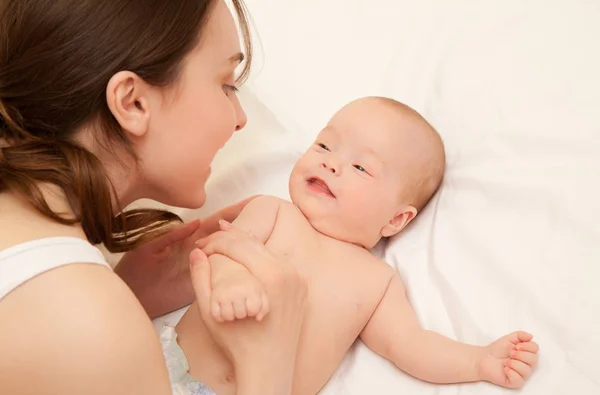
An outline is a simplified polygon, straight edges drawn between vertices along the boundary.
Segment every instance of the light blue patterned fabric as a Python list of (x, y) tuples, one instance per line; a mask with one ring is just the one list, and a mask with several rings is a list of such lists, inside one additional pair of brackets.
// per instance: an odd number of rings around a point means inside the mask
[(186, 358), (183, 352), (177, 342), (177, 334), (174, 327), (160, 323), (156, 328), (158, 332), (167, 366), (172, 388), (173, 395), (216, 395), (212, 390), (202, 383), (196, 380), (188, 374), (189, 366)]

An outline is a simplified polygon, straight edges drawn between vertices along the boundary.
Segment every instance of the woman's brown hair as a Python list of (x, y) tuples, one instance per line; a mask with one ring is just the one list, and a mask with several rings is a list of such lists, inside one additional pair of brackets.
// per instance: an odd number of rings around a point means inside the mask
[[(62, 224), (81, 224), (90, 242), (96, 244), (103, 243), (110, 252), (122, 252), (131, 249), (165, 229), (165, 225), (180, 219), (174, 214), (159, 210), (140, 209), (113, 213), (113, 202), (121, 209), (105, 170), (97, 157), (73, 140), (74, 133), (89, 122), (96, 122), (102, 132), (96, 136), (96, 141), (107, 149), (111, 143), (120, 145), (135, 158), (131, 145), (107, 106), (106, 87), (112, 76), (123, 69), (134, 72), (148, 83), (166, 88), (177, 80), (184, 57), (197, 45), (212, 8), (217, 0), (3, 0), (0, 4), (0, 140), (0, 192), (8, 190), (23, 196), (42, 214)], [(65, 194), (75, 217), (55, 212), (49, 207), (40, 188), (41, 184), (58, 186)], [(247, 62), (239, 79), (247, 77), (251, 54), (247, 19), (242, 0), (232, 0), (245, 41)]]

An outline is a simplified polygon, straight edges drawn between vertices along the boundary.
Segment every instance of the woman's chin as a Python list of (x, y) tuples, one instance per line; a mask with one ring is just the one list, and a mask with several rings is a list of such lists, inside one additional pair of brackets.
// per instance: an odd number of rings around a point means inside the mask
[(202, 207), (205, 203), (207, 198), (206, 192), (204, 186), (200, 186), (193, 194), (191, 189), (188, 189), (177, 194), (172, 193), (172, 192), (165, 196), (160, 199), (154, 199), (168, 206), (185, 209), (198, 209)]
[(188, 209), (198, 209), (202, 207), (206, 202), (207, 198), (206, 193), (204, 189), (198, 193), (193, 196), (185, 196), (181, 199), (180, 203), (177, 207)]

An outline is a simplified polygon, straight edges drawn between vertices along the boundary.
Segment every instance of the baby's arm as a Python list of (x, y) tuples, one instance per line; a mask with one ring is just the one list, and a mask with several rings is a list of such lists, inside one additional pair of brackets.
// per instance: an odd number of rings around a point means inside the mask
[[(242, 319), (248, 317), (255, 317), (260, 321), (268, 312), (268, 300), (261, 283), (240, 264), (223, 255), (216, 254), (210, 256), (212, 288), (211, 303), (211, 311), (217, 321), (231, 321), (235, 319)], [(281, 201), (274, 197), (262, 196), (254, 199), (247, 204), (233, 223), (240, 229), (250, 232), (261, 242), (266, 243), (274, 227), (279, 210)]]
[(532, 336), (524, 332), (514, 332), (485, 347), (463, 344), (431, 331), (422, 329), (412, 308), (407, 300), (401, 279), (395, 275), (391, 280), (387, 290), (376, 310), (361, 335), (362, 340), (370, 349), (391, 361), (400, 369), (422, 380), (435, 383), (458, 383), (484, 380), (499, 385), (515, 388), (520, 387), (531, 372), (531, 368), (537, 361), (537, 345), (532, 341)]

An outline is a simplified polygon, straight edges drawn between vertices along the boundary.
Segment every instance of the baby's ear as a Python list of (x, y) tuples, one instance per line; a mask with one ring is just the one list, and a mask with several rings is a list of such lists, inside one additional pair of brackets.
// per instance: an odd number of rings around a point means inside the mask
[(417, 214), (417, 209), (411, 205), (407, 205), (401, 207), (394, 217), (382, 228), (381, 233), (381, 237), (390, 237), (398, 233), (402, 230), (414, 219)]

